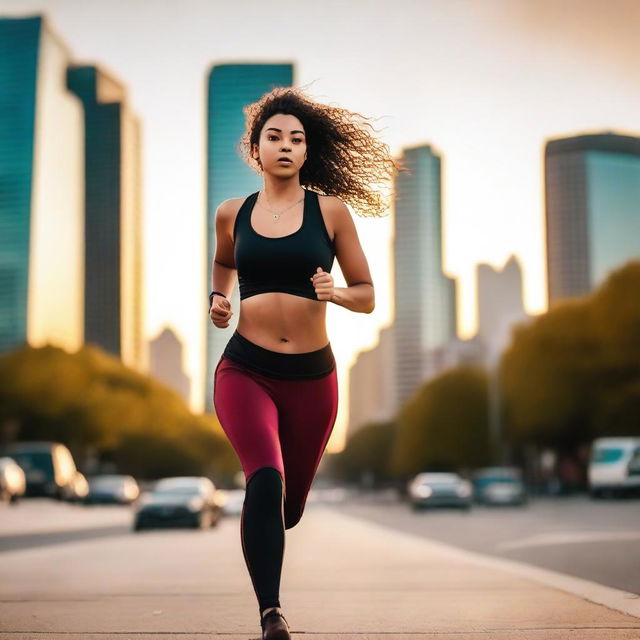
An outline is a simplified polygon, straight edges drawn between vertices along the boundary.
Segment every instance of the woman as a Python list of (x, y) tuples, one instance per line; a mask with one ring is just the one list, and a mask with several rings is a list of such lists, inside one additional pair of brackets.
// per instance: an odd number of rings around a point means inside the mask
[[(226, 328), (233, 313), (229, 302), (237, 275), (241, 301), (238, 325), (218, 363), (214, 374), (214, 405), (219, 421), (240, 459), (247, 484), (240, 526), (242, 549), (259, 605), (263, 640), (291, 638), (278, 600), (286, 530), (300, 522), (309, 489), (336, 420), (338, 397), (335, 361), (325, 326), (326, 302), (332, 302), (355, 312), (371, 313), (375, 306), (373, 281), (350, 214), (343, 200), (379, 216), (386, 206), (370, 184), (392, 177), (396, 166), (385, 146), (355, 122), (355, 115), (342, 109), (312, 102), (297, 88), (276, 88), (245, 109), (246, 130), (240, 143), (248, 163), (263, 175), (264, 187), (246, 198), (232, 198), (220, 204), (216, 212), (216, 252), (212, 267), (211, 318), (215, 327)], [(331, 272), (336, 256), (348, 287), (335, 287)]]

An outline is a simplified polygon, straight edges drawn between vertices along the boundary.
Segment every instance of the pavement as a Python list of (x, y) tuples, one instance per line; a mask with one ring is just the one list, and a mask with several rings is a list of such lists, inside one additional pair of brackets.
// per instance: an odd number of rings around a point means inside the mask
[[(420, 638), (439, 640), (640, 640), (640, 596), (535, 567), (459, 549), (337, 512), (329, 504), (309, 504), (299, 525), (287, 531), (281, 586), (281, 604), (294, 638), (357, 640), (413, 640)], [(238, 517), (228, 517), (212, 530), (151, 530), (4, 552), (0, 556), (0, 638), (15, 640), (53, 639), (58, 640), (116, 639), (157, 640), (161, 638), (235, 640), (260, 639), (258, 607), (241, 551)]]

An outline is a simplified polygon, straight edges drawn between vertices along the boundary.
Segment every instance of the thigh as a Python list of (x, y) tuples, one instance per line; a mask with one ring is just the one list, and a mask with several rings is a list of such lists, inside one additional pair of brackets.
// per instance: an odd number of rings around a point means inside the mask
[(319, 379), (309, 380), (290, 380), (278, 389), (278, 401), (280, 425), (280, 439), (287, 490), (288, 510), (288, 525), (292, 526), (302, 514), (308, 492), (336, 421), (338, 406), (338, 395), (337, 374), (335, 368), (332, 373)]
[(239, 364), (226, 358), (222, 358), (216, 368), (214, 378), (214, 395), (213, 400), (216, 414), (225, 433), (241, 461), (246, 481), (260, 467), (271, 466), (279, 470), (284, 476), (284, 468), (278, 430), (278, 410), (272, 398), (269, 390), (254, 373)]

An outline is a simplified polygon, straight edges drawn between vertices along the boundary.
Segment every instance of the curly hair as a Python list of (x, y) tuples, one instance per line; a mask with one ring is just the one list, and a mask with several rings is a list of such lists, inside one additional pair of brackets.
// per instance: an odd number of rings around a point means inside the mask
[(275, 114), (295, 115), (304, 126), (307, 142), (307, 158), (299, 173), (300, 184), (324, 195), (337, 196), (352, 206), (360, 216), (381, 216), (388, 206), (384, 198), (372, 186), (386, 185), (390, 188), (394, 176), (406, 167), (391, 157), (388, 145), (375, 138), (364, 126), (368, 126), (376, 131), (363, 115), (338, 107), (322, 104), (311, 100), (304, 95), (301, 89), (293, 87), (277, 87), (243, 109), (246, 120), (245, 131), (239, 143), (239, 150), (244, 160), (258, 172), (262, 171), (260, 164), (251, 155), (252, 146), (259, 143), (260, 134), (266, 121)]

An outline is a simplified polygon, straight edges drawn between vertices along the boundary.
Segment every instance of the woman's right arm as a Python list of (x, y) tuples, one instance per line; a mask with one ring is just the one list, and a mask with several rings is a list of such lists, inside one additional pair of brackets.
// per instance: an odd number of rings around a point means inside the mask
[(234, 211), (233, 199), (223, 201), (218, 207), (215, 216), (216, 238), (216, 250), (211, 270), (211, 290), (223, 293), (227, 298), (214, 294), (210, 311), (210, 316), (214, 325), (220, 328), (225, 328), (229, 326), (229, 320), (233, 314), (231, 310), (230, 300), (237, 278), (237, 272), (234, 257), (234, 247), (231, 232), (231, 217)]

